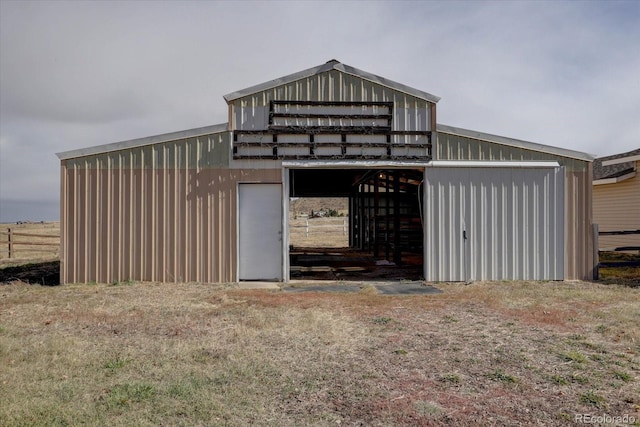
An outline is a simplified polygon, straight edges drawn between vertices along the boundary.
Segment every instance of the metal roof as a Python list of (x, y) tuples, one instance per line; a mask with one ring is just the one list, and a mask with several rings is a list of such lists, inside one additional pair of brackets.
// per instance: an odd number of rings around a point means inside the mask
[(95, 146), (57, 153), (56, 154), (60, 160), (68, 159), (122, 150), (142, 146), (149, 145), (182, 139), (210, 134), (223, 132), (228, 130), (228, 123), (224, 123), (215, 125), (185, 130), (124, 141)]
[(531, 142), (470, 130), (441, 124), (437, 124), (437, 131), (485, 141), (524, 149), (546, 153), (590, 162), (594, 161), (595, 156), (582, 152)]
[[(593, 164), (593, 180), (595, 181), (605, 179), (615, 178), (623, 176), (635, 170), (635, 161), (631, 159), (639, 155), (640, 155), (640, 149), (636, 149), (628, 152), (597, 158)], [(614, 164), (602, 165), (605, 162), (620, 159), (623, 161), (613, 163)], [(630, 161), (624, 161), (628, 159)]]
[(282, 85), (315, 75), (321, 74), (333, 70), (335, 70), (361, 78), (378, 84), (416, 97), (430, 102), (437, 103), (441, 98), (423, 91), (418, 90), (397, 82), (370, 73), (342, 63), (336, 60), (331, 60), (324, 64), (295, 73), (244, 89), (225, 95), (224, 99), (228, 102)]

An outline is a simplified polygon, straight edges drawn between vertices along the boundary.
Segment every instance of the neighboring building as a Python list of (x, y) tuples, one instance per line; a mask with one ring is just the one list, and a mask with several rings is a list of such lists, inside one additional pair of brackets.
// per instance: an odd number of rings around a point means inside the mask
[(593, 274), (592, 191), (592, 157), (584, 153), (437, 124), (435, 107), (440, 98), (334, 61), (224, 96), (229, 108), (229, 123), (60, 153), (61, 168), (61, 282), (133, 280), (177, 282), (232, 282), (246, 280), (289, 280), (288, 209), (289, 197), (349, 197), (349, 245), (390, 261), (401, 262), (408, 252), (422, 257), (426, 281), (591, 279)]
[[(638, 168), (640, 164), (640, 148), (628, 152), (595, 159), (593, 166), (593, 209), (594, 223), (597, 224), (600, 232), (633, 231), (640, 231), (640, 176), (638, 176)], [(601, 250), (612, 250), (623, 247), (640, 247), (640, 234), (626, 234), (622, 235), (600, 235), (598, 245)]]

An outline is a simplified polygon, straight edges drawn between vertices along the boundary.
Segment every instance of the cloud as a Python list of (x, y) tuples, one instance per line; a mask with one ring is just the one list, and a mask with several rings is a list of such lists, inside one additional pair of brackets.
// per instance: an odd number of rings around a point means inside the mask
[(635, 149), (640, 145), (640, 1), (590, 2), (321, 2), (0, 2), (0, 199), (44, 199), (58, 196), (59, 163), (53, 153), (84, 147), (219, 123), (227, 120), (225, 94), (336, 59), (353, 66), (442, 97), (437, 109), (439, 121), (446, 124), (603, 155)]

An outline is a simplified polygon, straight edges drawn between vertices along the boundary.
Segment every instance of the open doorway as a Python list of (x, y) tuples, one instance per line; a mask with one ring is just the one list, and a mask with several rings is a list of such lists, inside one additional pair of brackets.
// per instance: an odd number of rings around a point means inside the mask
[(379, 280), (396, 279), (417, 280), (423, 278), (423, 218), (421, 218), (424, 168), (408, 169), (380, 168), (369, 169), (338, 169), (288, 169), (289, 189), (289, 266), (290, 280)]

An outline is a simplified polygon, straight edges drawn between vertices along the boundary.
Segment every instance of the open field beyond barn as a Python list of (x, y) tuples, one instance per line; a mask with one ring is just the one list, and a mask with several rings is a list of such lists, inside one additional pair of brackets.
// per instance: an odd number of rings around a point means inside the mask
[(0, 267), (10, 265), (20, 265), (26, 262), (47, 261), (55, 260), (59, 259), (60, 230), (60, 222), (22, 222), (18, 224), (14, 223), (0, 223)]
[(360, 292), (344, 294), (243, 290), (223, 285), (132, 283), (69, 285), (46, 287), (16, 283), (0, 287), (0, 425), (350, 425), (568, 425), (581, 415), (626, 417), (637, 425), (640, 419), (640, 302), (637, 288), (587, 283), (514, 283), (438, 284), (441, 294), (405, 297), (381, 296), (365, 285)]

